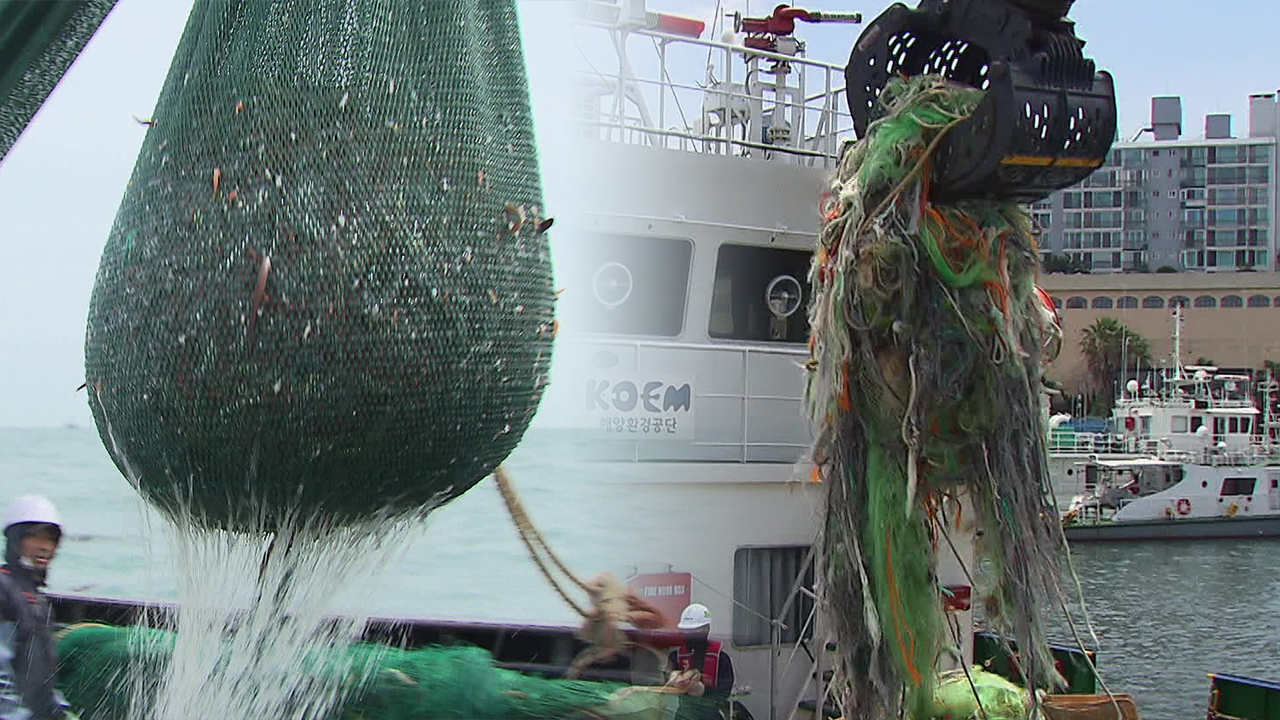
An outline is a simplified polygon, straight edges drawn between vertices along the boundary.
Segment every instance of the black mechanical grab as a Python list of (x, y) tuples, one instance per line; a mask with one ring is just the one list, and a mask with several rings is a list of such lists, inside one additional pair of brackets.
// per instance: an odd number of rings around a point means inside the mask
[(985, 90), (985, 95), (973, 115), (952, 129), (938, 148), (934, 195), (949, 200), (979, 198), (1035, 202), (1058, 190), (1076, 184), (1103, 165), (1116, 136), (1117, 118), (1113, 78), (1083, 55), (1084, 44), (1066, 15), (1075, 0), (922, 0), (915, 11), (900, 3), (893, 4), (866, 28), (855, 45), (845, 72), (849, 106), (859, 138), (884, 110), (877, 98), (894, 75), (939, 74), (954, 82)]

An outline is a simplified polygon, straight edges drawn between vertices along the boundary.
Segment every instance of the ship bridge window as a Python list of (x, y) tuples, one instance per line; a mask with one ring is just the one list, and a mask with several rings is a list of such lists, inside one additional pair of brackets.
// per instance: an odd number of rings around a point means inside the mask
[(719, 248), (708, 333), (712, 338), (753, 341), (803, 343), (808, 339), (809, 326), (806, 309), (810, 291), (808, 280), (812, 252), (766, 247), (725, 244)]
[(1242, 495), (1247, 496), (1253, 494), (1256, 483), (1256, 478), (1250, 477), (1234, 477), (1232, 478), (1225, 478), (1220, 493), (1221, 496), (1238, 496)]
[(683, 329), (693, 247), (688, 239), (605, 234), (592, 236), (557, 256), (557, 274), (567, 291), (562, 300), (563, 324), (581, 332), (668, 337), (679, 336)]
[(735, 647), (771, 644), (771, 619), (778, 619), (786, 626), (780, 630), (780, 643), (789, 644), (813, 638), (812, 623), (806, 623), (814, 607), (812, 597), (799, 591), (785, 616), (780, 616), (798, 578), (800, 587), (812, 592), (815, 580), (815, 564), (807, 546), (738, 548), (734, 556), (732, 637)]

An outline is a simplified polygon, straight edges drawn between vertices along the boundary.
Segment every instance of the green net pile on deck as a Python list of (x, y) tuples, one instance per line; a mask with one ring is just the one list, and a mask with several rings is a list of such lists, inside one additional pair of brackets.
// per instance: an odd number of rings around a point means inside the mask
[(810, 309), (812, 334), (806, 404), (819, 431), (814, 455), (828, 493), (825, 527), (825, 588), (837, 638), (846, 718), (927, 717), (938, 654), (961, 640), (945, 623), (935, 569), (939, 553), (953, 553), (943, 508), (962, 495), (973, 501), (979, 537), (975, 593), (984, 599), (987, 621), (1017, 640), (1026, 676), (1046, 682), (1055, 674), (1040, 614), (1057, 599), (1057, 563), (1062, 546), (1054, 509), (1046, 499), (1047, 463), (1040, 403), (1043, 349), (1051, 336), (1036, 289), (1038, 254), (1026, 208), (1012, 203), (972, 202), (944, 205), (932, 201), (929, 183), (936, 138), (975, 107), (982, 92), (925, 76), (891, 82), (881, 99), (888, 111), (860, 141), (847, 147), (833, 181), (811, 277), (816, 292)]
[(90, 408), (112, 458), (150, 503), (169, 515), (190, 515), (196, 523), (236, 530), (273, 530), (292, 514), (316, 514), (334, 522), (421, 510), (458, 496), (492, 471), (518, 443), (541, 398), (551, 358), (554, 297), (547, 238), (539, 234), (544, 208), (515, 0), (196, 0), (104, 251), (92, 296), (86, 341), (86, 377)]
[[(408, 650), (374, 644), (359, 644), (339, 649), (318, 664), (339, 683), (348, 685), (346, 700), (323, 716), (330, 720), (588, 720), (604, 718), (611, 720), (681, 720), (694, 717), (699, 710), (698, 701), (616, 683), (549, 679), (497, 667), (491, 654), (477, 646), (436, 647)], [(89, 625), (70, 628), (59, 641), (60, 686), (74, 710), (85, 720), (128, 720), (137, 697), (155, 690), (146, 683), (122, 683), (120, 678), (141, 668), (152, 667), (154, 679), (172, 651), (174, 638), (170, 633), (149, 629)]]

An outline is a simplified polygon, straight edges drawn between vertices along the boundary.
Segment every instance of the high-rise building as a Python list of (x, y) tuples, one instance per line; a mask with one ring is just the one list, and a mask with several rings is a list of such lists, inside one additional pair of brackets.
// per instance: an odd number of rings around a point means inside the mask
[(1066, 256), (1094, 272), (1149, 271), (1220, 271), (1280, 269), (1277, 215), (1280, 193), (1277, 139), (1280, 135), (1280, 98), (1273, 93), (1250, 96), (1248, 137), (1233, 137), (1230, 115), (1207, 115), (1204, 138), (1182, 139), (1182, 105), (1180, 97), (1153, 97), (1151, 125), (1139, 135), (1150, 135), (1150, 140), (1116, 143), (1102, 168), (1081, 183), (1032, 206), (1040, 230), (1042, 255)]

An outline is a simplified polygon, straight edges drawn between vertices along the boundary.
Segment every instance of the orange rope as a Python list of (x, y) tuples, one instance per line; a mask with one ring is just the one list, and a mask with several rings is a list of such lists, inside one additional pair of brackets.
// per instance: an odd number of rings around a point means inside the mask
[(894, 631), (909, 673), (915, 686), (919, 688), (922, 682), (922, 675), (915, 666), (913, 659), (915, 644), (915, 639), (909, 628), (907, 632), (910, 648), (903, 642), (902, 631), (903, 620), (901, 616), (899, 604), (899, 595), (893, 570), (891, 543), (889, 529), (886, 528), (885, 534), (886, 540), (886, 560), (890, 597), (894, 612)]
[(840, 409), (847, 412), (852, 410), (852, 403), (849, 372), (849, 367), (846, 363), (843, 368), (843, 380), (841, 393), (839, 397), (839, 405)]

